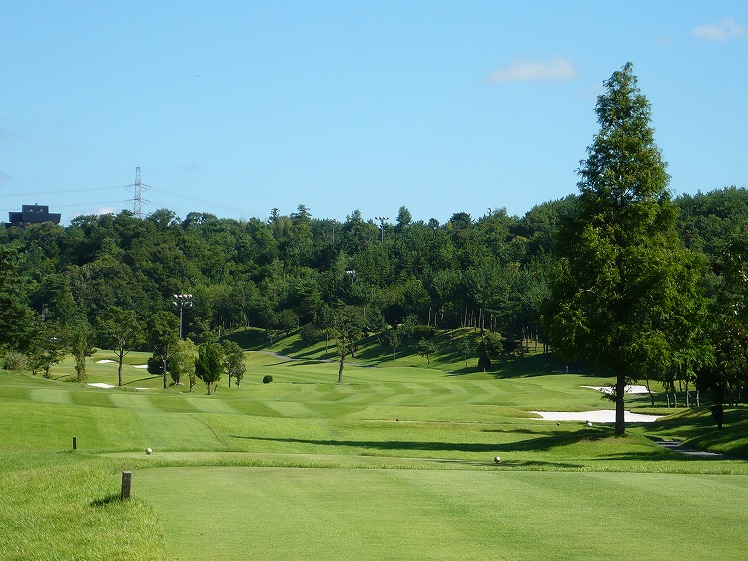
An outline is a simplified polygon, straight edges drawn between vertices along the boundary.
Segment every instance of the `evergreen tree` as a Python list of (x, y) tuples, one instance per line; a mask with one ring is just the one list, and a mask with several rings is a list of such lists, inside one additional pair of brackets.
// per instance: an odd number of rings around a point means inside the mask
[(199, 346), (197, 362), (195, 364), (196, 376), (206, 384), (208, 396), (212, 393), (217, 382), (221, 379), (225, 366), (224, 350), (221, 344), (217, 343), (206, 343)]
[(573, 355), (588, 360), (616, 378), (615, 393), (616, 413), (615, 434), (624, 434), (624, 396), (626, 383), (636, 378), (643, 367), (669, 363), (688, 341), (679, 336), (684, 325), (691, 326), (700, 307), (696, 293), (697, 272), (695, 263), (679, 242), (675, 228), (675, 211), (667, 187), (669, 179), (650, 124), (650, 104), (640, 91), (630, 62), (604, 82), (606, 92), (598, 97), (596, 111), (600, 127), (578, 172), (580, 193), (576, 215), (564, 221), (559, 238), (560, 272), (552, 287), (552, 302), (546, 314), (552, 344), (566, 356)]

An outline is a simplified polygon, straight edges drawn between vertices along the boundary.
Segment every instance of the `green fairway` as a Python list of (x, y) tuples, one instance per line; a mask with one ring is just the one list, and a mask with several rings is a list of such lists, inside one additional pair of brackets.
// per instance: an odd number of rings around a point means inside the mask
[[(745, 540), (735, 534), (745, 523), (744, 506), (748, 498), (744, 477), (655, 474), (636, 474), (370, 469), (211, 468), (166, 468), (136, 473), (138, 496), (152, 504), (167, 529), (166, 548), (169, 554), (184, 560), (283, 559), (318, 560), (462, 560), (507, 559), (517, 560), (620, 559), (739, 559), (744, 553)], [(710, 532), (695, 534), (708, 512)], [(613, 538), (619, 529), (626, 529), (622, 539)], [(185, 505), (189, 505), (190, 522), (185, 521)], [(704, 496), (717, 500), (704, 505)]]
[[(133, 367), (144, 359), (135, 355), (123, 388), (100, 389), (89, 383), (116, 384), (117, 370), (113, 363), (93, 364), (85, 384), (62, 382), (70, 365), (63, 363), (50, 380), (0, 370), (0, 559), (373, 559), (664, 559), (677, 551), (678, 559), (734, 559), (748, 544), (741, 531), (748, 523), (741, 507), (748, 497), (748, 470), (747, 413), (742, 406), (727, 411), (725, 431), (715, 430), (707, 409), (652, 409), (648, 396), (631, 396), (631, 411), (672, 415), (653, 424), (629, 425), (626, 438), (614, 438), (611, 425), (536, 420), (533, 410), (584, 411), (610, 407), (597, 391), (582, 387), (607, 382), (587, 375), (534, 372), (532, 359), (496, 374), (447, 372), (430, 368), (346, 366), (344, 384), (338, 384), (336, 363), (288, 359), (263, 352), (247, 353), (247, 374), (240, 389), (223, 384), (209, 397), (204, 386), (161, 389), (162, 380)], [(655, 440), (672, 438), (732, 456), (716, 460), (682, 455), (658, 446)], [(133, 472), (133, 500), (118, 501), (121, 471)], [(271, 384), (261, 383), (267, 373), (274, 377)]]

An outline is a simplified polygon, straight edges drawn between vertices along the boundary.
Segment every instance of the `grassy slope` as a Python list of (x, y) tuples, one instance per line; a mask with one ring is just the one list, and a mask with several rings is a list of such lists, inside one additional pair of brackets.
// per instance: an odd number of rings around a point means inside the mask
[[(327, 495), (304, 494), (300, 500), (335, 506), (344, 518), (361, 506), (356, 494), (381, 484), (380, 498), (362, 513), (371, 535), (359, 535), (362, 545), (377, 543), (389, 534), (405, 542), (423, 540), (385, 517), (392, 509), (409, 507), (411, 499), (434, 501), (418, 512), (418, 525), (434, 526), (435, 535), (451, 535), (467, 520), (485, 521), (455, 540), (454, 557), (443, 543), (441, 559), (466, 557), (463, 539), (492, 542), (495, 552), (500, 549), (484, 529), (497, 521), (485, 496), (511, 497), (508, 508), (529, 511), (549, 528), (547, 539), (553, 541), (554, 509), (532, 507), (548, 493), (547, 478), (536, 479), (533, 473), (553, 474), (560, 494), (584, 503), (594, 519), (619, 503), (587, 498), (580, 479), (618, 488), (611, 476), (639, 477), (645, 493), (630, 494), (635, 485), (621, 487), (640, 505), (646, 505), (654, 522), (665, 507), (662, 534), (674, 526), (693, 528), (705, 502), (714, 513), (703, 547), (724, 539), (723, 558), (735, 558), (727, 548), (743, 542), (725, 538), (719, 525), (732, 521), (731, 500), (745, 500), (747, 467), (743, 461), (711, 461), (682, 457), (653, 445), (651, 438), (680, 438), (746, 457), (746, 416), (742, 407), (729, 411), (726, 430), (715, 431), (706, 411), (682, 410), (673, 418), (650, 425), (632, 426), (626, 439), (612, 438), (610, 427), (530, 420), (528, 410), (584, 409), (608, 407), (595, 392), (579, 386), (601, 383), (587, 374), (543, 375), (559, 367), (538, 355), (491, 373), (465, 372), (463, 362), (435, 361), (440, 369), (411, 366), (426, 361), (412, 352), (375, 369), (355, 365), (376, 365), (377, 351), (363, 348), (345, 369), (345, 384), (337, 385), (337, 364), (320, 362), (320, 345), (301, 360), (289, 361), (264, 352), (249, 353), (247, 374), (241, 389), (221, 387), (217, 395), (189, 394), (181, 387), (159, 390), (162, 380), (132, 366), (144, 363), (146, 355), (130, 354), (125, 372), (126, 388), (103, 390), (0, 371), (0, 426), (7, 427), (0, 442), (0, 559), (64, 559), (123, 559), (163, 559), (167, 552), (185, 554), (189, 539), (207, 530), (184, 518), (183, 503), (188, 499), (195, 509), (210, 509), (222, 495), (229, 510), (237, 486), (219, 483), (233, 471), (214, 478), (205, 466), (230, 466), (264, 493), (256, 501), (264, 506), (296, 487), (303, 472), (336, 484)], [(224, 524), (223, 542), (230, 551), (258, 534), (241, 530), (242, 510)], [(102, 351), (89, 360), (89, 381), (116, 383), (116, 365), (95, 362), (110, 357)], [(677, 491), (693, 484), (700, 488), (698, 499), (687, 498), (685, 511), (669, 512), (666, 501), (650, 504), (650, 495), (686, 497)], [(135, 500), (125, 503), (115, 500), (122, 469), (135, 470)], [(293, 521), (286, 516), (250, 511), (255, 515), (244, 524), (259, 523), (270, 532)], [(502, 555), (515, 559), (531, 537), (515, 528), (513, 540), (501, 539)], [(298, 348), (298, 338), (277, 341), (272, 350), (282, 355)], [(313, 531), (318, 518), (314, 509), (299, 522)], [(631, 404), (638, 412), (650, 411), (648, 399), (637, 398)], [(393, 558), (421, 558), (404, 545)], [(53, 374), (58, 380), (68, 375), (71, 364), (63, 364)], [(185, 466), (183, 471), (141, 469), (159, 466)], [(504, 486), (508, 481), (526, 491), (521, 497)], [(513, 473), (512, 479), (494, 480), (496, 470)], [(326, 468), (303, 471), (275, 472), (284, 467)], [(264, 466), (280, 477), (240, 466)], [(355, 531), (355, 515), (340, 535)], [(70, 452), (71, 436), (77, 436), (79, 450)], [(498, 469), (490, 459), (497, 453), (504, 459)], [(574, 522), (564, 522), (557, 529), (569, 532)], [(347, 500), (334, 503), (336, 487)], [(261, 384), (264, 374), (272, 374), (274, 383)], [(196, 492), (216, 483), (211, 495)], [(268, 551), (257, 551), (257, 558), (272, 559)], [(147, 445), (157, 450), (151, 457), (142, 453)], [(419, 498), (419, 487), (436, 489)], [(697, 475), (731, 473), (731, 478)], [(339, 538), (328, 538), (331, 553)], [(394, 468), (402, 475), (386, 477)], [(601, 557), (591, 548), (589, 558)]]

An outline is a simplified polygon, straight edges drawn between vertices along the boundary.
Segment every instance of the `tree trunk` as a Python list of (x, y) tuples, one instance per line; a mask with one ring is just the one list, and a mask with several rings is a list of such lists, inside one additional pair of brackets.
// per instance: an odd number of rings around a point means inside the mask
[(123, 361), (123, 357), (119, 355), (118, 372), (118, 386), (122, 386), (122, 375)]
[(717, 392), (717, 399), (715, 404), (713, 407), (713, 415), (717, 423), (718, 429), (723, 429), (724, 407), (723, 405), (725, 397), (725, 393), (723, 389), (719, 388)]
[(653, 408), (655, 404), (654, 396), (650, 388), (650, 383), (648, 377), (646, 380), (646, 388), (651, 400), (651, 404)]
[(617, 377), (615, 393), (615, 403), (616, 407), (615, 420), (615, 436), (623, 436), (625, 432), (625, 412), (624, 407), (625, 403), (624, 399), (625, 391), (625, 374), (619, 373)]
[(341, 352), (339, 367), (338, 379), (338, 383), (342, 383), (343, 379), (343, 373), (344, 365), (345, 353)]

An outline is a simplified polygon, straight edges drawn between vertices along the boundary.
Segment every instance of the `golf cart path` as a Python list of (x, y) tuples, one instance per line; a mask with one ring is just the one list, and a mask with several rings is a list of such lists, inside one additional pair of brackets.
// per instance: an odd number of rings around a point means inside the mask
[(727, 456), (717, 453), (686, 448), (680, 448), (681, 441), (677, 440), (667, 440), (669, 441), (659, 440), (660, 441), (655, 441), (659, 446), (679, 453), (702, 458), (723, 459), (727, 459)]

